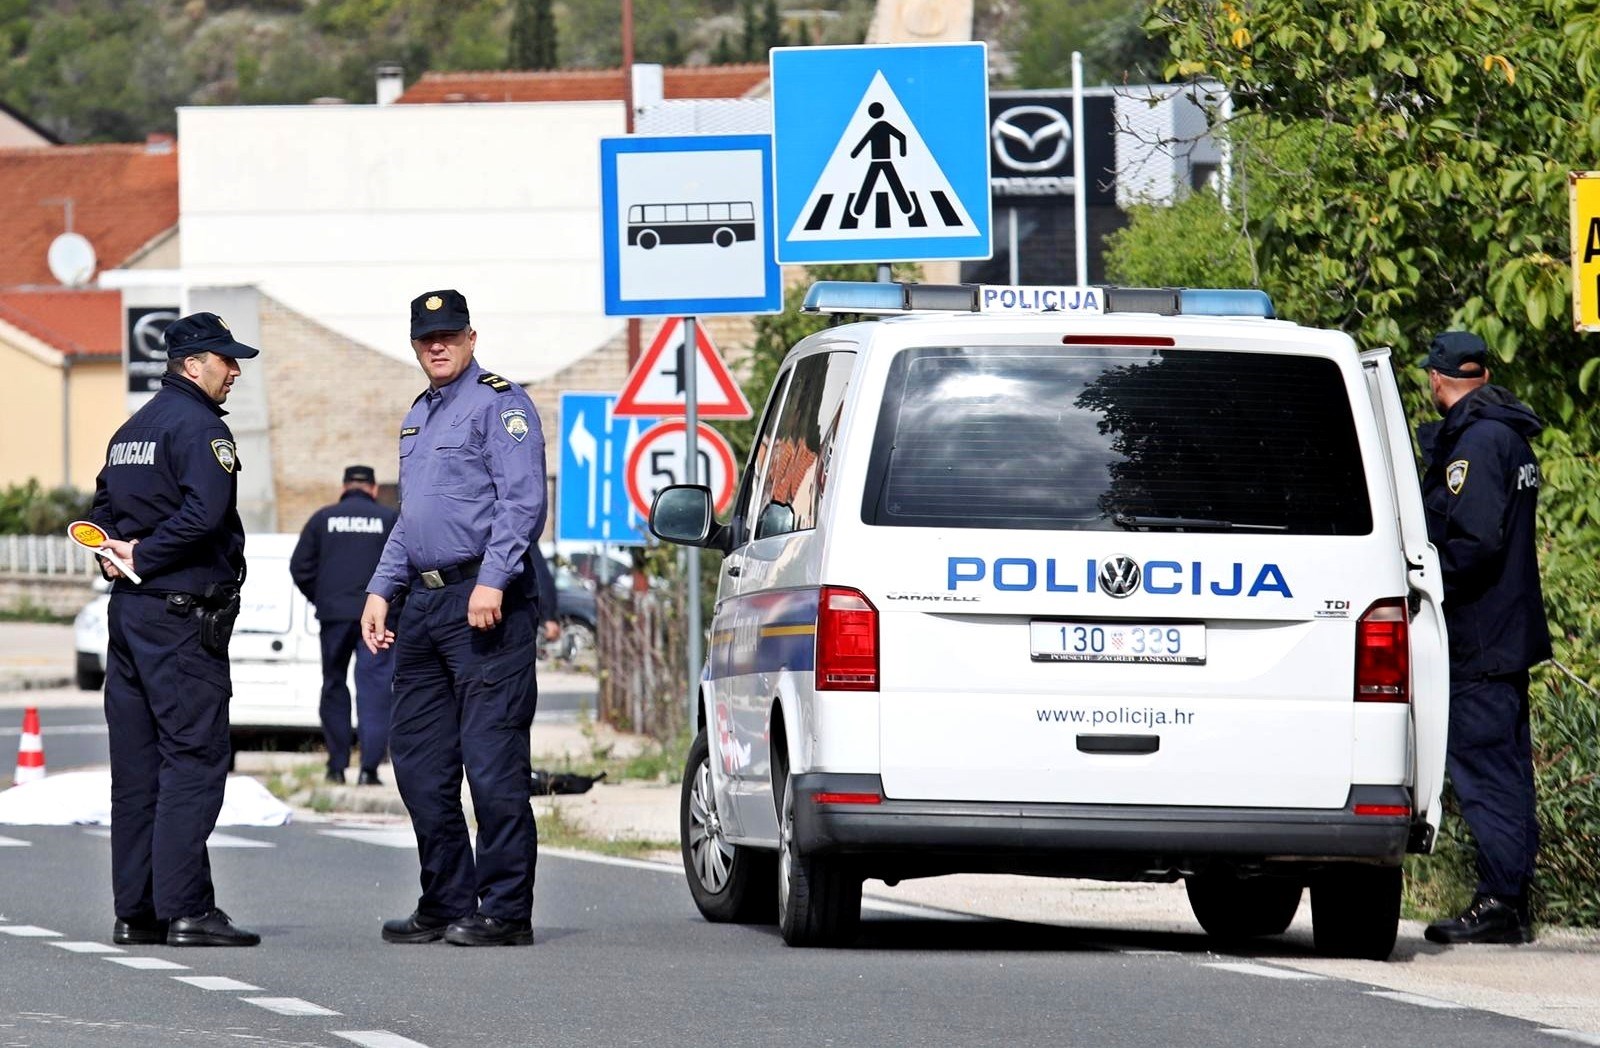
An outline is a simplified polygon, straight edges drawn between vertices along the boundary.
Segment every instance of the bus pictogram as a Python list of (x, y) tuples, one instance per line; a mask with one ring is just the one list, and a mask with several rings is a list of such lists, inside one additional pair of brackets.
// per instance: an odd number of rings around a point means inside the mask
[(645, 204), (629, 206), (627, 244), (649, 250), (663, 244), (712, 244), (726, 249), (739, 241), (754, 241), (756, 229), (755, 203), (751, 201), (723, 201)]

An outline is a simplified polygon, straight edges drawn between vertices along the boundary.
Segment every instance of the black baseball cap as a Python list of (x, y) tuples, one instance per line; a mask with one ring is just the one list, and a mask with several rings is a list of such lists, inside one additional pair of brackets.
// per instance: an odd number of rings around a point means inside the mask
[(199, 312), (176, 319), (165, 329), (164, 338), (168, 359), (178, 359), (206, 352), (215, 353), (235, 359), (244, 359), (257, 357), (259, 349), (240, 343), (234, 339), (226, 323), (217, 315), (207, 312)]
[(410, 337), (414, 340), (433, 332), (463, 330), (470, 327), (470, 316), (466, 299), (460, 292), (452, 289), (425, 292), (411, 301)]
[(1428, 354), (1418, 362), (1418, 366), (1453, 378), (1475, 378), (1482, 375), (1487, 366), (1489, 352), (1484, 340), (1475, 334), (1464, 331), (1447, 331), (1436, 335), (1430, 344)]
[(343, 476), (343, 483), (350, 483), (357, 482), (371, 484), (376, 484), (375, 472), (372, 467), (365, 465), (350, 465), (345, 468)]

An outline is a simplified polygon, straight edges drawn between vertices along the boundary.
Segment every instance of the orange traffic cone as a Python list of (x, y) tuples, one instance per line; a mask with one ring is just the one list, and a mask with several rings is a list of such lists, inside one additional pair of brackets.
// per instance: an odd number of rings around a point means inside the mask
[(25, 710), (14, 778), (15, 786), (45, 778), (46, 772), (40, 725), (37, 708), (28, 706)]

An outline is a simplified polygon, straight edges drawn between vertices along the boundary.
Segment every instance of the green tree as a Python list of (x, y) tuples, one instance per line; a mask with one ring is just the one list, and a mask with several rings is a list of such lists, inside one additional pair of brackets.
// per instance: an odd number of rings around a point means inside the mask
[(546, 70), (555, 68), (557, 63), (557, 44), (556, 29), (551, 0), (513, 0), (507, 67), (514, 69)]

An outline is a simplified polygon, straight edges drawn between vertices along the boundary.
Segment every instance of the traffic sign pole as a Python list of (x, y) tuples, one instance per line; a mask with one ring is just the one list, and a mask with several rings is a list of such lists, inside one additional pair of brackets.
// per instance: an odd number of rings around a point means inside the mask
[[(698, 685), (701, 675), (700, 548), (690, 545), (686, 548), (688, 581), (687, 594), (687, 666), (689, 673), (689, 724), (693, 725), (698, 698)], [(687, 483), (698, 483), (698, 471), (697, 330), (696, 317), (684, 317), (686, 354), (684, 372), (686, 423), (686, 456), (685, 471)]]

